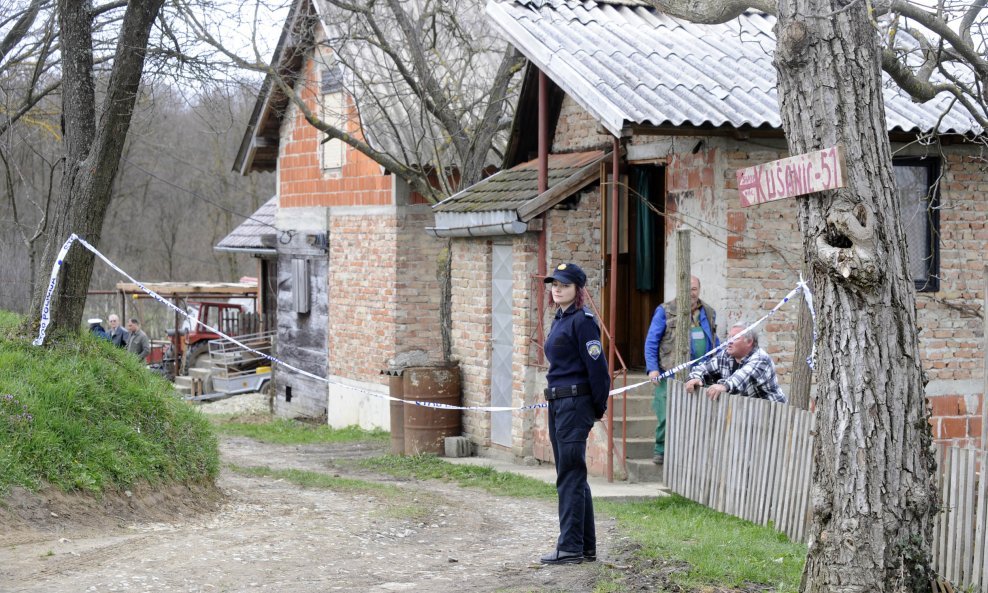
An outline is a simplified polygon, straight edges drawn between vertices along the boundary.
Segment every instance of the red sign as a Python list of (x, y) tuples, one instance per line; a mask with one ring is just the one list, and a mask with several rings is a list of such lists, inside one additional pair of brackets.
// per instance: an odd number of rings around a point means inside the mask
[(844, 187), (846, 183), (843, 147), (839, 146), (774, 161), (753, 167), (737, 170), (738, 186), (742, 208), (766, 202)]

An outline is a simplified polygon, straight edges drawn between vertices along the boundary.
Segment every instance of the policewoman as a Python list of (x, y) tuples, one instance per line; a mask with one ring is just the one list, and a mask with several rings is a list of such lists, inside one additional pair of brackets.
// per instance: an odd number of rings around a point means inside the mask
[(584, 306), (585, 273), (575, 264), (565, 262), (555, 268), (545, 282), (551, 284), (552, 298), (558, 309), (545, 342), (545, 353), (549, 363), (545, 396), (548, 403), (548, 428), (556, 469), (560, 532), (555, 550), (540, 557), (543, 564), (574, 564), (596, 560), (596, 542), (592, 496), (587, 480), (586, 451), (587, 439), (595, 420), (601, 419), (606, 411), (610, 381), (606, 359), (603, 353), (597, 321), (591, 311)]

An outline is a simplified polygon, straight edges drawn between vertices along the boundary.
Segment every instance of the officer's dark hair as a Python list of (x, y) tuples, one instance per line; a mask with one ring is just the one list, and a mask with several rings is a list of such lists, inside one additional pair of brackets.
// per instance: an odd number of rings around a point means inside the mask
[(140, 325), (140, 321), (136, 318), (131, 318), (130, 317), (129, 322), (135, 325)]

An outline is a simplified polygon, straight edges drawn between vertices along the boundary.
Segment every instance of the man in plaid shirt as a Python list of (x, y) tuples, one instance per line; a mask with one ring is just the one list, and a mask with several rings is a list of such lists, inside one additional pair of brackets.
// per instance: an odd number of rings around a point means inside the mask
[(727, 392), (782, 403), (787, 401), (786, 396), (779, 387), (773, 362), (767, 353), (758, 346), (758, 332), (753, 329), (738, 337), (746, 326), (742, 324), (737, 324), (730, 329), (728, 346), (717, 354), (692, 368), (685, 386), (688, 393), (703, 385), (705, 379), (716, 382), (706, 389), (707, 396), (715, 401), (721, 393)]

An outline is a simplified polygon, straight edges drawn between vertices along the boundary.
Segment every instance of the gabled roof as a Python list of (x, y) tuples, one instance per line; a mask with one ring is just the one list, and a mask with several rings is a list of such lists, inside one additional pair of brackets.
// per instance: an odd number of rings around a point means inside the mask
[(514, 227), (523, 231), (529, 221), (598, 179), (600, 162), (610, 157), (611, 152), (595, 151), (549, 155), (548, 170), (548, 189), (540, 195), (538, 191), (538, 159), (526, 162), (507, 170), (503, 170), (433, 206), (433, 210), (436, 214), (436, 227), (429, 230), (440, 232), (484, 226), (510, 225), (514, 223), (524, 223)]
[[(781, 128), (773, 58), (775, 17), (752, 11), (724, 24), (698, 25), (670, 17), (637, 0), (488, 0), (487, 13), (506, 38), (616, 137), (629, 125), (754, 128)], [(941, 117), (952, 101), (943, 94), (926, 103), (918, 105), (892, 83), (884, 85), (888, 131), (957, 133), (982, 132), (967, 112), (957, 106)]]
[(270, 199), (248, 218), (214, 246), (216, 251), (229, 251), (256, 254), (272, 254), (276, 253), (274, 242), (277, 232), (275, 225), (275, 221), (278, 205), (277, 195)]

